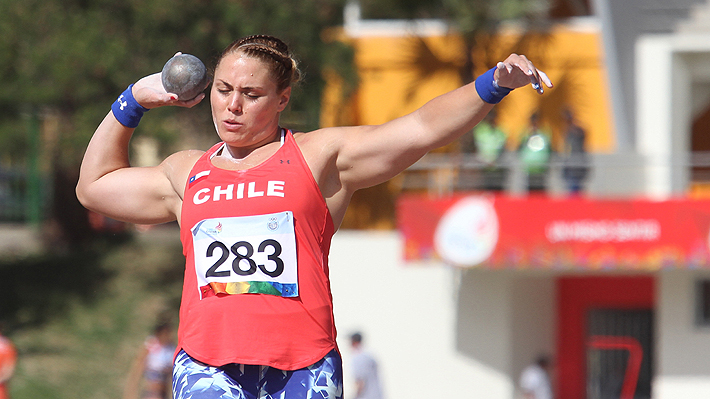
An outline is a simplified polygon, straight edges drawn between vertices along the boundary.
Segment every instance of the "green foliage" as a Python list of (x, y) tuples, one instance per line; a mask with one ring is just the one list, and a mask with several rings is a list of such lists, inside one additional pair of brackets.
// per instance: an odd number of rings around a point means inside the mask
[(513, 20), (522, 20), (540, 18), (544, 18), (549, 8), (551, 0), (500, 0), (496, 1), (474, 0), (442, 0), (443, 5), (446, 12), (456, 24), (460, 31), (467, 34), (485, 29), (489, 29), (493, 28), (502, 21)]
[(446, 16), (441, 0), (360, 0), (360, 4), (362, 9), (362, 17), (366, 19), (403, 19), (426, 18), (445, 18)]
[(475, 31), (493, 26), (501, 21), (515, 19), (539, 17), (544, 17), (554, 0), (414, 0), (360, 0), (363, 18), (370, 19), (402, 19), (425, 18), (438, 18), (450, 21), (465, 35)]
[(159, 320), (166, 320), (176, 327), (184, 266), (177, 230), (162, 226), (141, 236), (147, 238), (92, 246), (80, 254), (51, 256), (0, 263), (0, 281), (3, 303), (11, 305), (0, 308), (0, 319), (6, 322), (6, 333), (18, 349), (18, 365), (9, 386), (12, 399), (73, 399), (94, 398), (117, 399), (122, 397), (124, 385), (132, 363), (144, 341)]
[[(555, 0), (359, 0), (361, 5), (363, 18), (386, 19), (438, 18), (448, 21), (463, 37), (465, 44), (465, 52), (467, 59), (460, 69), (461, 81), (468, 82), (473, 81), (473, 68), (475, 63), (485, 63), (489, 60), (472, 60), (471, 55), (471, 50), (476, 47), (480, 47), (482, 43), (477, 43), (477, 37), (483, 32), (495, 32), (503, 22), (513, 20), (521, 22), (526, 26), (530, 26), (538, 22), (547, 20), (547, 15)], [(556, 2), (564, 2), (568, 0), (556, 0)]]
[[(177, 51), (194, 54), (210, 65), (226, 45), (244, 35), (262, 33), (277, 35), (290, 44), (305, 67), (307, 81), (295, 95), (289, 118), (301, 121), (304, 128), (315, 128), (318, 124), (318, 102), (322, 85), (320, 72), (327, 61), (324, 56), (327, 46), (319, 38), (324, 27), (339, 25), (342, 12), (342, 0), (243, 0), (239, 1), (197, 0), (129, 0), (120, 2), (103, 0), (5, 0), (0, 3), (0, 143), (9, 145), (0, 147), (0, 158), (22, 156), (16, 152), (26, 146), (26, 132), (20, 127), (23, 109), (58, 112), (61, 116), (57, 153), (58, 160), (69, 165), (78, 163), (87, 142), (96, 127), (108, 111), (110, 104), (129, 84), (144, 76), (159, 71), (164, 63)], [(139, 133), (157, 136), (169, 148), (169, 138), (177, 135), (163, 119), (173, 118), (177, 111), (163, 112), (145, 130), (142, 125)], [(200, 134), (213, 134), (208, 110), (198, 109), (195, 113), (195, 125), (208, 130)]]
[[(344, 0), (131, 0), (119, 2), (104, 0), (5, 0), (0, 2), (0, 165), (19, 162), (25, 157), (28, 137), (21, 116), (27, 112), (59, 114), (61, 122), (55, 132), (57, 146), (47, 155), (68, 166), (77, 165), (92, 133), (108, 110), (110, 104), (125, 87), (141, 77), (160, 70), (165, 61), (178, 51), (194, 54), (211, 66), (222, 49), (235, 39), (249, 34), (264, 33), (279, 36), (291, 45), (305, 72), (305, 81), (294, 94), (291, 105), (284, 115), (284, 123), (298, 129), (318, 128), (320, 95), (323, 88), (322, 69), (331, 67), (353, 85), (356, 80), (352, 60), (352, 51), (341, 44), (321, 41), (324, 28), (341, 25)], [(545, 9), (549, 0), (361, 0), (364, 18), (448, 18), (469, 38), (492, 21), (534, 15)], [(182, 135), (196, 135), (215, 139), (207, 107), (201, 106), (193, 111), (175, 110), (152, 113), (148, 123), (143, 123), (138, 133), (157, 137), (165, 153), (172, 151)], [(190, 123), (168, 123), (175, 115), (188, 112)], [(194, 131), (180, 131), (175, 127), (189, 125)]]

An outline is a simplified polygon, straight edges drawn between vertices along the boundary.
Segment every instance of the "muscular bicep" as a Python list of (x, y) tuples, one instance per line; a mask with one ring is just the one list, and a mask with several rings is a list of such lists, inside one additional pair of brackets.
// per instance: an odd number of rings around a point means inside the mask
[(161, 223), (176, 220), (180, 199), (160, 165), (159, 167), (133, 167), (119, 169), (108, 173), (96, 180), (77, 189), (77, 194), (80, 201), (86, 208), (114, 219), (132, 223), (149, 224)]
[(377, 126), (364, 126), (344, 129), (342, 142), (338, 156), (337, 164), (343, 184), (353, 189), (368, 187), (387, 181), (409, 167), (436, 145), (431, 137), (427, 137), (426, 133), (413, 116), (406, 118), (402, 118)]
[(452, 142), (471, 129), (489, 112), (493, 105), (484, 103), (475, 91), (474, 85), (470, 84), (435, 98), (414, 112), (381, 125), (366, 127), (356, 127), (343, 130), (342, 144), (338, 156), (338, 165), (344, 184), (350, 184), (356, 189), (378, 184), (393, 177), (410, 166), (429, 151)]
[(182, 202), (182, 197), (189, 172), (196, 161), (203, 152), (192, 150), (176, 153), (165, 159), (160, 165), (153, 167), (123, 167), (99, 176), (86, 172), (87, 177), (81, 178), (77, 190), (78, 197), (82, 204), (87, 208), (115, 219), (132, 223), (147, 224), (163, 223), (179, 219)]

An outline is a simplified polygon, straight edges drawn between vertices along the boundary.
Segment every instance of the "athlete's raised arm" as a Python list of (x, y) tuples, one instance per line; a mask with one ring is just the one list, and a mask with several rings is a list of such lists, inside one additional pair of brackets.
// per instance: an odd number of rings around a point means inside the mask
[(506, 93), (515, 88), (532, 85), (539, 93), (543, 92), (542, 84), (552, 88), (552, 83), (546, 75), (535, 67), (525, 56), (512, 54), (503, 62), (499, 62), (495, 68), (482, 75), (474, 82), (435, 98), (414, 112), (381, 125), (344, 128), (338, 134), (338, 152), (337, 165), (340, 175), (340, 182), (349, 190), (354, 190), (383, 182), (398, 174), (418, 160), (429, 151), (452, 142), (475, 126)]
[(145, 110), (167, 105), (190, 107), (198, 103), (204, 98), (204, 93), (189, 101), (179, 101), (176, 95), (167, 93), (162, 86), (160, 73), (141, 79), (121, 95), (95, 132), (87, 148), (81, 165), (79, 181), (76, 190), (77, 196), (81, 203), (89, 209), (116, 219), (136, 223), (160, 223), (174, 220), (179, 217), (181, 198), (189, 170), (199, 155), (200, 151), (191, 151), (174, 154), (155, 167), (131, 167), (128, 155), (129, 141), (142, 114)]

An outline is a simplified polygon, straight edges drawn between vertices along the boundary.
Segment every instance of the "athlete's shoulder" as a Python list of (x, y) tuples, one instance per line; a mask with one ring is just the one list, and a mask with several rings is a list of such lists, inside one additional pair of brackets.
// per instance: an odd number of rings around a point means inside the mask
[(355, 126), (351, 127), (328, 127), (306, 132), (294, 132), (293, 134), (294, 138), (300, 147), (309, 146), (313, 146), (317, 148), (322, 148), (325, 146), (337, 146), (345, 140), (347, 140), (349, 133), (360, 128), (359, 126)]
[(194, 165), (205, 152), (201, 150), (185, 150), (174, 153), (166, 158), (162, 163), (165, 166), (175, 169), (185, 169), (183, 168), (191, 169)]
[(205, 152), (200, 150), (187, 150), (177, 152), (167, 157), (160, 165), (165, 175), (171, 183), (176, 192), (182, 197), (182, 194), (190, 172), (194, 166)]

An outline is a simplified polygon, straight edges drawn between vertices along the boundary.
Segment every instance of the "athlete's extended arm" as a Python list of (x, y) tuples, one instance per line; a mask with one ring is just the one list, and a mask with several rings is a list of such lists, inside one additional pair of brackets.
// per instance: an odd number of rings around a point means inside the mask
[[(393, 177), (414, 163), (429, 151), (452, 142), (475, 126), (494, 106), (483, 101), (476, 90), (475, 83), (471, 83), (434, 99), (410, 114), (378, 126), (364, 126), (343, 130), (339, 144), (337, 165), (340, 175), (340, 182), (350, 191), (380, 183)], [(494, 76), (498, 86), (513, 89), (531, 84), (542, 94), (542, 83), (551, 88), (553, 84), (544, 73), (538, 70), (526, 57), (514, 54), (497, 66)]]
[[(78, 199), (87, 208), (116, 219), (136, 223), (160, 223), (175, 220), (179, 214), (182, 192), (178, 188), (185, 184), (179, 180), (188, 173), (195, 155), (191, 152), (174, 154), (156, 167), (130, 167), (128, 155), (128, 145), (134, 130), (125, 126), (119, 122), (111, 110), (97, 129), (88, 146), (81, 165), (79, 181), (76, 190)], [(140, 80), (133, 86), (133, 94), (137, 102), (148, 109), (166, 105), (193, 106), (204, 98), (204, 93), (189, 102), (179, 102), (175, 95), (166, 93), (160, 82), (160, 74), (154, 74)]]

